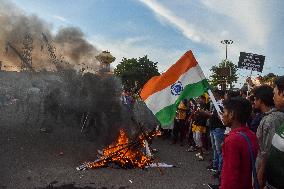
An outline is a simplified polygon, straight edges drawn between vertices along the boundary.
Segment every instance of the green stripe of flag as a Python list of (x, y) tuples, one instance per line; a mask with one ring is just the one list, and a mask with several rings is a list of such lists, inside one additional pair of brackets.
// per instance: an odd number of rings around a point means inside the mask
[(192, 84), (187, 85), (182, 92), (174, 104), (168, 106), (162, 109), (158, 112), (155, 115), (160, 122), (162, 127), (168, 125), (172, 123), (176, 114), (176, 111), (177, 107), (182, 100), (186, 98), (192, 98), (197, 97), (202, 95), (208, 90), (209, 86), (209, 85), (206, 79), (204, 79), (199, 82)]

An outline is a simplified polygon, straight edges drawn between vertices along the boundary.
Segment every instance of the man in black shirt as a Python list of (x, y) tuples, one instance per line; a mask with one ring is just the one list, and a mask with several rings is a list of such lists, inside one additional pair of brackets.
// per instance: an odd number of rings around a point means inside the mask
[[(208, 114), (209, 118), (209, 125), (210, 135), (213, 153), (213, 161), (212, 166), (211, 166), (207, 168), (217, 172), (217, 175), (220, 174), (222, 166), (222, 157), (221, 144), (222, 144), (224, 140), (224, 136), (225, 128), (223, 124), (218, 115), (217, 111), (214, 106), (212, 106), (211, 111), (212, 112)], [(217, 102), (217, 104), (222, 112), (223, 109), (223, 107), (222, 100), (223, 96), (222, 91), (218, 90), (216, 90), (213, 92)]]

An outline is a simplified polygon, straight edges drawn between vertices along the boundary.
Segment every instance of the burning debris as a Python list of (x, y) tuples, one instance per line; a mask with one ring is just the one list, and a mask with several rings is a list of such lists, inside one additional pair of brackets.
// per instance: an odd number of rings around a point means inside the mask
[(128, 168), (139, 168), (143, 169), (153, 163), (154, 161), (153, 157), (149, 151), (148, 141), (152, 140), (156, 136), (160, 135), (160, 130), (155, 130), (148, 133), (144, 132), (137, 137), (132, 140), (129, 139), (126, 133), (122, 130), (120, 130), (119, 136), (116, 143), (110, 145), (101, 151), (99, 159), (91, 162), (87, 162), (80, 166), (76, 168), (77, 170), (92, 169), (104, 167), (118, 167), (127, 169)]

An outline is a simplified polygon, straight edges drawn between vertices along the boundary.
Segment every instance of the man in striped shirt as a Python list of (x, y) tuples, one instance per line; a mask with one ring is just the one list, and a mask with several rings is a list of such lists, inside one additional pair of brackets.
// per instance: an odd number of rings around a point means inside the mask
[[(272, 144), (271, 148), (270, 153), (267, 160), (265, 172), (266, 178), (266, 187), (269, 189), (276, 189), (274, 188), (280, 189), (284, 188), (284, 179), (283, 181), (284, 175), (284, 121), (282, 121), (282, 123), (277, 129), (276, 127), (275, 133), (272, 140)], [(275, 107), (280, 111), (284, 112), (284, 76), (280, 76), (275, 82), (274, 95), (274, 99)]]

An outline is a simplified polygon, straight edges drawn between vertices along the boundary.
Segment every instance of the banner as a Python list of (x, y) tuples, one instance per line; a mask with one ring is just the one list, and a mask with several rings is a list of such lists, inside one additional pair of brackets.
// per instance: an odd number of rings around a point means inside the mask
[(265, 56), (261, 55), (254, 54), (252, 53), (240, 52), (240, 55), (238, 65), (239, 68), (244, 69), (255, 71), (262, 72), (265, 59)]

